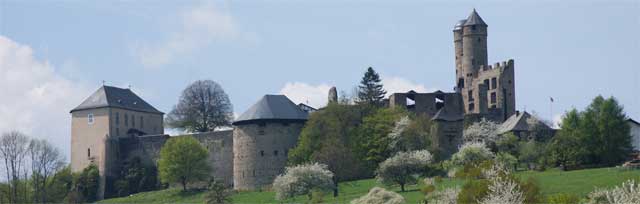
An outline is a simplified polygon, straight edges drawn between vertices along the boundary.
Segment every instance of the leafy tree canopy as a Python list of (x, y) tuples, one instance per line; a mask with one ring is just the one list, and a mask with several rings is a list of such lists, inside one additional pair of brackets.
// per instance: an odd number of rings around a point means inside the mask
[(233, 108), (227, 95), (219, 84), (210, 80), (197, 80), (183, 90), (178, 103), (167, 116), (166, 122), (169, 127), (185, 129), (190, 132), (206, 132), (215, 130), (216, 128), (230, 125), (233, 118)]
[(158, 163), (158, 168), (161, 181), (169, 183), (179, 182), (182, 186), (184, 191), (187, 189), (187, 184), (191, 182), (205, 180), (209, 175), (211, 168), (207, 160), (208, 152), (196, 139), (190, 136), (181, 136), (169, 139), (162, 148), (160, 152), (160, 157)]

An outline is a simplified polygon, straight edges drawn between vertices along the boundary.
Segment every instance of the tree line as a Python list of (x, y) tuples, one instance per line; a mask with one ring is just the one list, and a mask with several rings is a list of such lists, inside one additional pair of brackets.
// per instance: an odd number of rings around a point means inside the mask
[(5, 176), (3, 180), (0, 184), (0, 203), (58, 203), (66, 201), (75, 202), (94, 201), (98, 186), (97, 187), (98, 178), (97, 167), (94, 166), (80, 173), (73, 174), (70, 168), (66, 163), (64, 158), (59, 149), (47, 141), (42, 139), (33, 139), (21, 132), (13, 131), (4, 133), (0, 137), (0, 154), (4, 167)]

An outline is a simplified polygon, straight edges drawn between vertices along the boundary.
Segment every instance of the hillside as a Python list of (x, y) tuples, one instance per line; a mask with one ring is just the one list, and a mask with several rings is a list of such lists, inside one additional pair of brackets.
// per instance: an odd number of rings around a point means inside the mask
[[(538, 182), (542, 190), (542, 195), (547, 196), (559, 193), (569, 193), (581, 196), (585, 196), (595, 188), (611, 187), (619, 184), (628, 179), (636, 179), (640, 180), (640, 170), (631, 171), (614, 168), (599, 168), (564, 172), (556, 170), (551, 170), (543, 172), (520, 172), (515, 175), (522, 178), (534, 177)], [(101, 201), (100, 203), (202, 203), (203, 192), (191, 192), (181, 193), (179, 189), (167, 189), (157, 191), (135, 194), (128, 197), (110, 199)], [(366, 179), (357, 181), (340, 183), (340, 195), (336, 199), (330, 195), (325, 195), (325, 202), (331, 202), (346, 203), (355, 198), (362, 196), (373, 186), (378, 186), (374, 179)], [(274, 198), (275, 192), (240, 192), (233, 196), (234, 203), (278, 203)], [(420, 186), (409, 186), (407, 192), (401, 193), (409, 203), (417, 203), (422, 199), (422, 195), (418, 190)], [(437, 185), (437, 190), (461, 184), (465, 181), (456, 179), (444, 179), (441, 183)], [(306, 197), (298, 197), (292, 200), (286, 202), (302, 202), (306, 200)], [(393, 190), (399, 193), (399, 188), (394, 186)]]

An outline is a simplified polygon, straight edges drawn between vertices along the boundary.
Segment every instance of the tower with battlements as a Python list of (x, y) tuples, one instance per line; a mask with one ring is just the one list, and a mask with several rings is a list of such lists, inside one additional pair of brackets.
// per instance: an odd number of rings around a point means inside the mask
[(456, 80), (455, 91), (461, 93), (463, 100), (465, 114), (472, 115), (476, 114), (500, 122), (504, 121), (510, 116), (515, 113), (515, 91), (514, 68), (514, 60), (510, 60), (492, 65), (488, 64), (488, 53), (487, 44), (488, 26), (474, 9), (468, 17), (468, 18), (458, 21), (453, 30), (454, 36)]

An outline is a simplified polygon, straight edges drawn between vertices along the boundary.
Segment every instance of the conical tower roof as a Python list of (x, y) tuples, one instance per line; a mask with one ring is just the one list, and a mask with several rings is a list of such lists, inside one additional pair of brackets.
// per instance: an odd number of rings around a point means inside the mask
[(284, 95), (265, 95), (257, 102), (253, 105), (246, 111), (242, 114), (234, 121), (234, 125), (262, 120), (279, 120), (302, 121), (306, 121), (308, 118), (308, 113), (302, 110)]
[(478, 25), (487, 26), (487, 25), (479, 15), (474, 8), (472, 12), (466, 20), (464, 24), (464, 26)]

